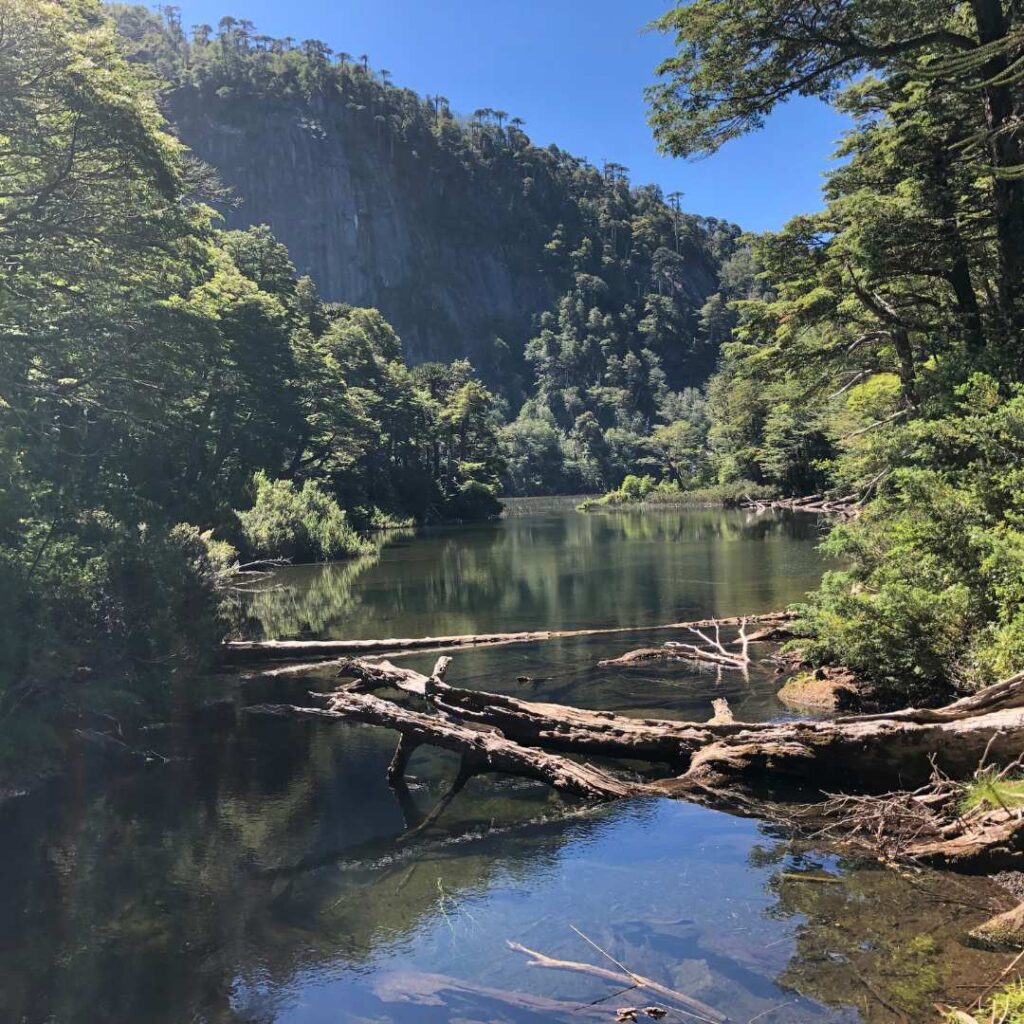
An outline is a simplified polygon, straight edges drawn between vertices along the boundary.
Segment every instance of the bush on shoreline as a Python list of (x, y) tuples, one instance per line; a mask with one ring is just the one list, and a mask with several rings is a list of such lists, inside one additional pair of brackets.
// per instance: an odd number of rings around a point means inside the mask
[(684, 489), (674, 482), (664, 481), (657, 482), (650, 475), (638, 476), (630, 474), (623, 481), (619, 488), (598, 498), (585, 500), (579, 507), (582, 511), (605, 507), (641, 506), (692, 507), (720, 507), (731, 508), (740, 506), (748, 499), (769, 499), (774, 493), (772, 488), (744, 480)]
[(254, 475), (255, 497), (251, 509), (236, 512), (248, 554), (255, 558), (282, 558), (294, 561), (323, 561), (366, 553), (373, 547), (357, 533), (336, 500), (316, 483), (308, 480), (300, 488), (290, 480), (272, 480), (261, 470)]
[(873, 502), (859, 519), (836, 527), (825, 544), (825, 551), (845, 563), (846, 569), (827, 573), (819, 589), (799, 609), (798, 629), (809, 638), (799, 643), (806, 657), (818, 664), (846, 665), (872, 685), (908, 701), (940, 699), (954, 690), (974, 690), (1024, 669), (1024, 458), (1024, 389), (1018, 388), (1007, 398), (994, 378), (978, 374), (958, 389), (955, 415), (913, 422), (902, 429), (900, 440), (908, 465), (894, 473), (884, 494)]

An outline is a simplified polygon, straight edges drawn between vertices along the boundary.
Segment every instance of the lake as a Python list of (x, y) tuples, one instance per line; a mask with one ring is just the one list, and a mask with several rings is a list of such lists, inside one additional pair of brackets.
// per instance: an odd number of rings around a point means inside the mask
[[(997, 894), (991, 883), (921, 872), (897, 872), (792, 843), (774, 827), (665, 799), (589, 808), (519, 779), (474, 778), (423, 840), (404, 844), (407, 812), (384, 780), (396, 737), (377, 729), (246, 714), (245, 705), (292, 698), (331, 683), (327, 672), (303, 677), (216, 677), (204, 682), (224, 713), (194, 721), (187, 714), (152, 729), (152, 748), (170, 759), (113, 779), (81, 761), (61, 782), (0, 807), (0, 1021), (22, 1024), (265, 1024), (613, 1021), (619, 1008), (659, 1002), (654, 995), (584, 974), (533, 966), (509, 941), (554, 957), (618, 969), (609, 957), (742, 1023), (929, 1021), (936, 998), (969, 1002), (1006, 960), (962, 945), (965, 928), (986, 916)], [(290, 567), (234, 603), (238, 636), (357, 638), (636, 625), (782, 609), (814, 586), (823, 570), (815, 518), (714, 510), (578, 513), (564, 503), (535, 501), (498, 523), (396, 534), (374, 554), (345, 564)], [(448, 678), (460, 684), (627, 713), (706, 719), (714, 697), (726, 697), (738, 718), (762, 720), (791, 714), (775, 698), (778, 681), (771, 664), (755, 664), (748, 675), (702, 671), (680, 662), (598, 670), (595, 663), (657, 638), (640, 630), (626, 635), (564, 639), (456, 653)], [(421, 748), (412, 761), (412, 799), (425, 811), (452, 777), (454, 757)], [(701, 1019), (671, 1008), (668, 1022)], [(433, 655), (402, 661), (426, 669)]]

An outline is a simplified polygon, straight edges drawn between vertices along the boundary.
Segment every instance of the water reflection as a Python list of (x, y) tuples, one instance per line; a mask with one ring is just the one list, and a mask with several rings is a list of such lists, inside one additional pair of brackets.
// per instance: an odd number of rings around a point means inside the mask
[(355, 561), (327, 566), (298, 566), (284, 570), (237, 611), (240, 632), (253, 636), (367, 637), (652, 624), (681, 619), (769, 610), (785, 606), (815, 585), (822, 564), (815, 548), (819, 527), (813, 516), (758, 516), (743, 511), (693, 510), (684, 513), (667, 510), (584, 515), (560, 512), (510, 518), (496, 524), (424, 530), (415, 538), (396, 538), (377, 553)]
[[(402, 809), (384, 780), (395, 737), (378, 730), (241, 714), (236, 729), (199, 739), (168, 731), (172, 763), (110, 785), (82, 770), (48, 791), (0, 809), (0, 1020), (33, 1024), (174, 1024), (494, 1021), (613, 1020), (615, 1007), (637, 1001), (596, 978), (531, 968), (505, 945), (510, 939), (567, 959), (599, 958), (570, 928), (574, 924), (624, 963), (743, 1021), (830, 1022), (917, 1019), (926, 1001), (997, 972), (1003, 958), (959, 949), (960, 934), (994, 895), (984, 883), (964, 882), (954, 898), (922, 903), (920, 888), (939, 888), (926, 874), (910, 878), (792, 848), (754, 823), (666, 800), (587, 809), (519, 780), (474, 779), (423, 844), (397, 842), (406, 825)], [(385, 549), (365, 563), (289, 570), (286, 589), (258, 596), (248, 608), (249, 628), (270, 634), (462, 632), (484, 628), (665, 620), (708, 611), (751, 611), (784, 604), (808, 586), (818, 568), (808, 522), (712, 515), (524, 518), (464, 533), (441, 531)], [(712, 697), (725, 695), (744, 718), (779, 716), (770, 670), (722, 677), (669, 663), (607, 673), (595, 663), (646, 639), (640, 634), (463, 652), (451, 667), (454, 681), (621, 711), (705, 717)], [(412, 763), (413, 798), (427, 808), (450, 780), (455, 762), (444, 753), (421, 749)], [(238, 704), (285, 699), (317, 680), (280, 678), (238, 685)], [(790, 877), (809, 867), (831, 871), (842, 881), (817, 885)]]
[[(532, 786), (475, 781), (432, 841), (413, 849), (395, 846), (402, 815), (382, 781), (392, 738), (373, 730), (247, 719), (226, 750), (105, 792), (68, 791), (20, 809), (5, 820), (0, 1020), (91, 1022), (455, 1020), (571, 1019), (565, 1008), (607, 998), (612, 989), (597, 979), (531, 969), (504, 945), (508, 938), (571, 960), (595, 956), (568, 927), (575, 924), (622, 962), (743, 1020), (781, 1005), (787, 1021), (893, 1020), (958, 985), (992, 975), (1005, 958), (959, 950), (968, 900), (982, 909), (989, 895), (977, 883), (927, 904), (919, 893), (941, 883), (793, 852), (751, 823), (664, 800), (564, 815), (569, 805)], [(425, 799), (438, 789), (453, 765), (430, 753), (414, 765)], [(790, 876), (812, 867), (842, 874), (837, 884), (804, 883)], [(551, 1002), (533, 1010), (508, 1000), (522, 991)]]

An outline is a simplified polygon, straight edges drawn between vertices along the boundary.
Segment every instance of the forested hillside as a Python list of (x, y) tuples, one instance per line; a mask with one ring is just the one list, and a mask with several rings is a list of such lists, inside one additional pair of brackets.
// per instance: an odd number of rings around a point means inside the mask
[[(500, 489), (541, 492), (620, 488), (618, 500), (759, 494), (852, 496), (861, 514), (828, 541), (843, 565), (802, 608), (803, 652), (814, 661), (846, 665), (890, 697), (932, 700), (1024, 668), (1024, 174), (1021, 16), (1011, 4), (905, 4), (900, 18), (867, 4), (733, 3), (697, 0), (662, 19), (680, 45), (651, 94), (653, 128), (663, 147), (682, 156), (712, 152), (794, 93), (821, 95), (854, 115), (842, 165), (828, 179), (826, 208), (759, 239), (740, 239), (735, 227), (688, 217), (653, 188), (632, 188), (623, 171), (532, 146), (522, 126), (498, 110), (457, 118), (443, 101), (400, 90), (364, 59), (260, 36), (245, 21), (182, 32), (174, 10), (1, 0), (0, 119), (0, 561), (7, 581), (0, 607), (0, 758), (55, 746), (63, 728), (122, 703), (130, 718), (169, 696), (146, 681), (209, 651), (219, 634), (216, 591), (234, 558), (330, 558), (366, 550), (360, 529), (404, 522), (494, 516)], [(213, 169), (177, 138), (161, 110), (232, 174), (247, 166), (257, 203), (298, 202), (290, 175), (325, 176), (276, 227), (295, 238), (296, 258), (266, 225), (226, 230), (218, 215), (247, 216)], [(408, 321), (404, 338), (380, 310), (332, 299), (350, 286)], [(267, 123), (283, 147), (278, 160), (260, 156), (273, 188), (254, 176)], [(330, 258), (313, 213), (351, 233)], [(496, 285), (491, 294), (460, 261), (464, 258)]]
[(713, 369), (729, 324), (726, 300), (745, 295), (750, 282), (748, 253), (737, 245), (737, 227), (683, 213), (679, 196), (665, 198), (655, 186), (632, 187), (624, 167), (612, 163), (599, 168), (558, 148), (533, 145), (520, 119), (490, 108), (460, 116), (442, 96), (423, 97), (392, 83), (389, 72), (318, 41), (268, 38), (247, 21), (225, 16), (216, 28), (200, 25), (184, 29), (173, 7), (158, 15), (139, 7), (115, 7), (120, 30), (141, 60), (166, 83), (161, 104), (179, 137), (230, 187), (233, 201), (219, 205), (229, 227), (267, 223), (326, 298), (379, 309), (398, 331), (410, 362), (468, 358), (487, 386), (505, 398), (508, 419), (522, 418), (509, 433), (511, 467), (505, 487), (519, 492), (597, 490), (616, 485), (647, 453), (642, 441), (655, 424), (672, 421), (680, 406), (670, 393), (701, 386)]

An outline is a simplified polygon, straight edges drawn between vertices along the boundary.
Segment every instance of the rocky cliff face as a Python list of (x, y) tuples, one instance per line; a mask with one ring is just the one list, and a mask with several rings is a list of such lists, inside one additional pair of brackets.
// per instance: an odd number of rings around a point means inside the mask
[[(385, 114), (331, 96), (305, 101), (284, 97), (240, 97), (231, 92), (179, 88), (168, 96), (167, 113), (183, 141), (216, 170), (240, 202), (226, 213), (227, 227), (267, 223), (289, 249), (299, 272), (312, 276), (327, 299), (379, 308), (399, 331), (411, 362), (467, 356), (489, 380), (521, 372), (524, 342), (536, 332), (536, 315), (552, 307), (573, 281), (571, 261), (552, 253), (549, 243), (566, 220), (581, 220), (580, 197), (553, 194), (560, 184), (499, 152), (484, 162), (477, 150), (439, 143), (430, 133), (402, 137)], [(697, 237), (684, 253), (685, 273), (681, 286), (694, 310), (717, 288), (717, 264)], [(480, 146), (480, 136), (463, 126), (457, 129)]]
[(486, 369), (494, 362), (492, 347), (497, 337), (520, 350), (536, 314), (553, 305), (560, 285), (542, 265), (536, 244), (508, 237), (503, 217), (480, 206), (490, 198), (465, 170), (446, 168), (443, 175), (427, 163), (430, 157), (369, 135), (347, 112), (322, 105), (315, 112), (289, 103), (265, 103), (257, 110), (235, 102), (201, 102), (195, 94), (179, 93), (171, 97), (168, 112), (182, 140), (203, 160), (213, 165), (240, 202), (225, 213), (228, 228), (267, 223), (288, 248), (300, 273), (311, 275), (326, 299), (379, 308), (398, 330), (412, 362), (466, 356)]

